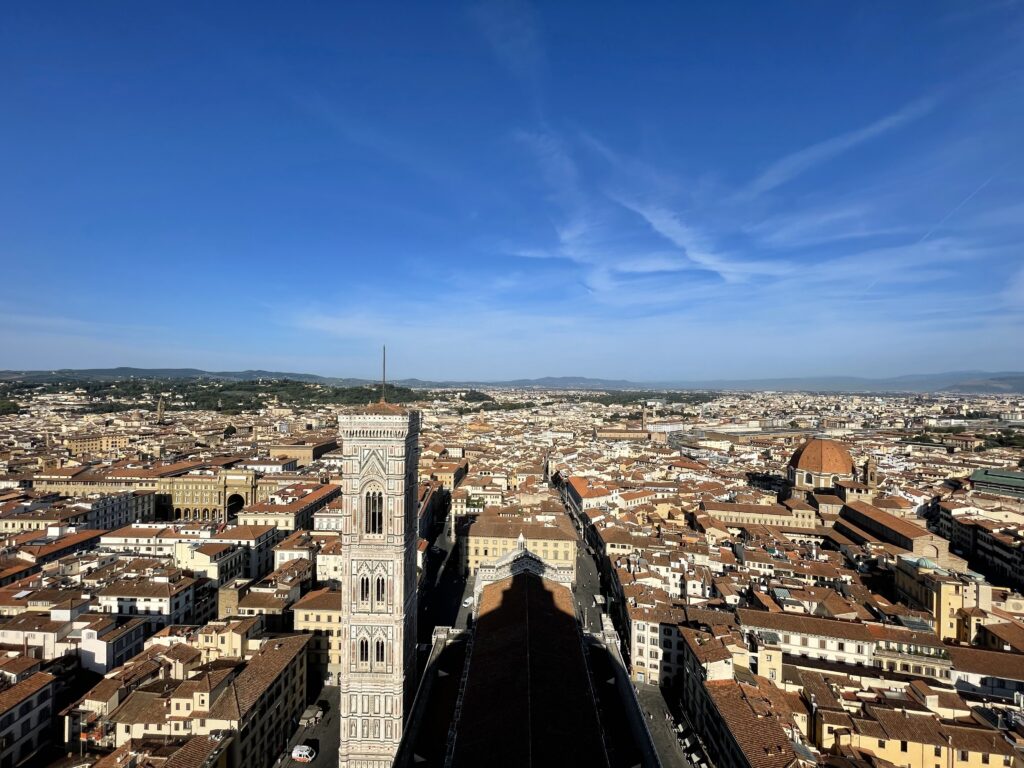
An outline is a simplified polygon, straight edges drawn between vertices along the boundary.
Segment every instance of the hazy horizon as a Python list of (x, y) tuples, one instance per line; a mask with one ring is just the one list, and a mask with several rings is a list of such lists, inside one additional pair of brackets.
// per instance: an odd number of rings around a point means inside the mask
[[(511, 376), (502, 378), (454, 377), (435, 378), (415, 375), (392, 374), (389, 362), (388, 382), (421, 381), (430, 383), (465, 382), (482, 384), (515, 381), (532, 381), (548, 379), (587, 379), (597, 381), (619, 381), (648, 386), (714, 382), (783, 381), (792, 380), (816, 381), (830, 379), (862, 379), (866, 381), (951, 376), (998, 376), (1003, 375), (1024, 376), (1024, 370), (987, 371), (981, 370), (943, 370), (897, 373), (890, 376), (868, 376), (850, 372), (814, 373), (796, 376), (762, 376), (642, 379), (603, 375), (585, 375), (570, 373), (541, 374), (536, 376)], [(141, 366), (124, 365), (83, 368), (61, 366), (32, 369), (13, 368), (0, 371), (30, 371), (38, 373), (66, 371), (133, 369), (148, 371), (194, 370), (209, 374), (243, 373), (249, 371), (306, 376), (311, 375), (331, 379), (347, 379), (379, 382), (382, 372), (364, 374), (354, 373), (335, 374), (312, 370), (280, 370), (257, 366), (235, 369), (207, 369), (194, 366)]]

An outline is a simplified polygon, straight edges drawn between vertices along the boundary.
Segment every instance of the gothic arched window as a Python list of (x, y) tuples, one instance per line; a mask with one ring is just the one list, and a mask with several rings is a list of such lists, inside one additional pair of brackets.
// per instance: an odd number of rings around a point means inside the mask
[(376, 593), (375, 597), (377, 602), (384, 602), (385, 598), (385, 581), (382, 576), (378, 576), (376, 580)]
[(375, 644), (375, 661), (382, 664), (385, 660), (385, 645), (384, 640), (378, 639)]
[(369, 662), (369, 643), (366, 638), (362, 638), (359, 642), (359, 660), (361, 663), (365, 663)]
[(364, 513), (364, 531), (369, 534), (383, 534), (383, 494), (378, 491), (369, 491), (365, 494)]
[(364, 575), (360, 580), (360, 600), (363, 602), (368, 602), (370, 598), (370, 581), (369, 577)]

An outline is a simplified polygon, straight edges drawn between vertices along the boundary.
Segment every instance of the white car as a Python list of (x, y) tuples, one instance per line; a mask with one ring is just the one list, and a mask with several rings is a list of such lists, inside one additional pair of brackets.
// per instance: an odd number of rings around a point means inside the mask
[(474, 598), (472, 597), (467, 597), (462, 603), (463, 608), (464, 607), (468, 607), (472, 606), (474, 602)]
[(295, 745), (291, 753), (291, 757), (295, 762), (306, 763), (312, 762), (316, 755), (315, 750), (311, 747), (305, 744)]

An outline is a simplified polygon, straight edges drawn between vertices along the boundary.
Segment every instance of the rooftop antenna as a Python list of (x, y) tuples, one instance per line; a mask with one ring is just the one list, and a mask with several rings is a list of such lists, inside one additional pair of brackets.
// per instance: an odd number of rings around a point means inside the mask
[(386, 345), (382, 345), (382, 378), (380, 402), (385, 404), (386, 400), (385, 398), (386, 380)]

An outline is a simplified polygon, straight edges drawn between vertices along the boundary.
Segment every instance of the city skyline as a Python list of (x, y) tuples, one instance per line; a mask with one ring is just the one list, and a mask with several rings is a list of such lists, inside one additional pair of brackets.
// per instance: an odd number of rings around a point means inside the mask
[(1020, 117), (1024, 20), (1016, 4), (909, 4), (872, 10), (778, 5), (767, 8), (538, 6), (501, 2), (444, 7), (276, 9), (268, 5), (162, 8), (53, 6), (12, 9), (0, 38), (1, 92), (12, 112), (0, 127), (7, 182), (0, 212), (0, 250), (11, 290), (0, 302), (0, 358), (5, 369), (190, 366), (214, 371), (256, 368), (373, 378), (382, 338), (392, 351), (393, 378), (493, 380), (568, 375), (653, 381), (847, 375), (874, 377), (955, 370), (1019, 370), (1024, 354)]

